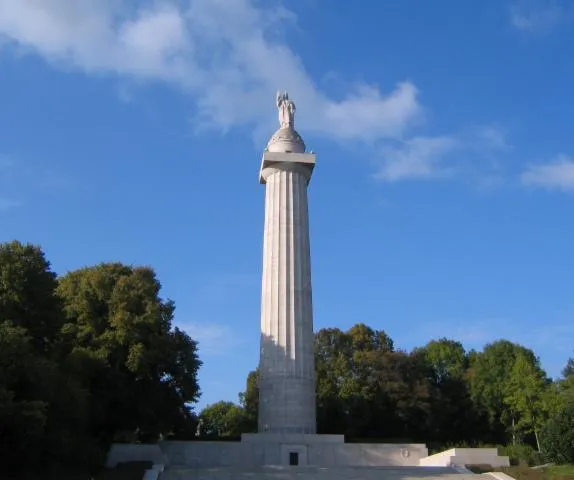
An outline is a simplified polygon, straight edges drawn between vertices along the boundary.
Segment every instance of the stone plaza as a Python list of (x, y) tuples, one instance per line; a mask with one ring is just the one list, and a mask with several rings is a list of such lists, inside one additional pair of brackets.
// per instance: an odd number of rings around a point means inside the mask
[[(286, 92), (276, 97), (280, 127), (271, 137), (263, 154), (259, 176), (260, 183), (265, 185), (265, 218), (262, 273), (259, 402), (258, 433), (243, 434), (240, 442), (184, 441), (164, 441), (151, 445), (113, 444), (108, 456), (108, 467), (127, 461), (152, 461), (155, 467), (146, 473), (146, 478), (166, 480), (256, 478), (331, 478), (350, 479), (447, 477), (451, 479), (478, 478), (464, 467), (471, 464), (498, 467), (510, 465), (508, 457), (500, 457), (495, 449), (454, 449), (430, 456), (425, 444), (402, 444), (346, 443), (343, 435), (324, 435), (316, 433), (316, 408), (311, 263), (307, 190), (316, 162), (316, 154), (307, 152), (304, 141), (295, 129), (295, 105)], [(497, 473), (488, 475), (501, 479), (508, 476)]]

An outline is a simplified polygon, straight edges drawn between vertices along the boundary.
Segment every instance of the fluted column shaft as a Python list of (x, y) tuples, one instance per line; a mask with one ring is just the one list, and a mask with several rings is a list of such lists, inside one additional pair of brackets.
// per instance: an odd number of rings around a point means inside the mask
[(296, 163), (279, 163), (261, 170), (266, 186), (261, 322), (259, 433), (316, 433), (314, 352), (310, 252), (307, 187), (311, 172), (307, 166)]

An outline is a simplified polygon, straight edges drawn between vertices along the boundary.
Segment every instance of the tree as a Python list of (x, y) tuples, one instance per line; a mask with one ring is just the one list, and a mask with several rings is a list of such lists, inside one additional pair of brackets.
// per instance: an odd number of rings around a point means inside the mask
[(419, 435), (429, 423), (429, 386), (426, 372), (417, 356), (411, 356), (403, 352), (395, 352), (393, 342), (384, 331), (377, 331), (363, 324), (357, 324), (345, 332), (335, 328), (320, 330), (315, 336), (315, 354), (316, 364), (318, 431), (322, 433), (341, 433), (353, 437), (409, 437)]
[(390, 352), (394, 351), (394, 343), (390, 337), (382, 330), (374, 330), (363, 323), (359, 323), (350, 328), (346, 333), (346, 334), (349, 339), (349, 345), (353, 351), (367, 351)]
[(322, 329), (315, 334), (315, 358), (317, 405), (317, 427), (319, 433), (345, 433), (347, 424), (347, 417), (350, 407), (347, 391), (352, 390), (345, 386), (351, 379), (351, 348), (348, 336), (342, 330), (335, 328)]
[(376, 331), (363, 324), (356, 324), (345, 332), (335, 328), (323, 329), (315, 334), (315, 360), (317, 391), (318, 432), (323, 433), (344, 433), (350, 435), (361, 435), (369, 424), (365, 415), (369, 396), (365, 379), (369, 372), (369, 367), (364, 359), (359, 358), (362, 353), (388, 352), (393, 350), (393, 341), (382, 331)]
[(428, 430), (431, 416), (431, 390), (421, 357), (403, 352), (378, 352), (358, 352), (356, 360), (365, 372), (358, 383), (361, 387), (359, 391), (364, 403), (352, 413), (352, 422), (360, 422), (359, 417), (366, 417), (361, 430), (356, 432), (355, 436), (380, 437), (410, 439), (422, 439)]
[(38, 391), (37, 386), (32, 380), (38, 377), (37, 373), (41, 372), (43, 366), (40, 358), (34, 355), (30, 338), (24, 328), (14, 326), (9, 322), (5, 321), (0, 324), (0, 422), (2, 433), (0, 437), (0, 455), (2, 459), (2, 464), (7, 466), (8, 471), (14, 471), (20, 462), (24, 461), (28, 448), (35, 457), (41, 452), (45, 428), (48, 421), (48, 404), (45, 396), (46, 392)]
[(423, 347), (415, 350), (422, 354), (432, 370), (433, 376), (432, 380), (437, 386), (452, 380), (459, 380), (464, 378), (468, 367), (468, 359), (464, 348), (460, 342), (443, 338), (436, 340), (432, 340)]
[(563, 378), (555, 383), (557, 383), (558, 396), (557, 400), (559, 407), (556, 409), (559, 410), (566, 405), (574, 405), (574, 359), (570, 358), (562, 372)]
[(469, 372), (471, 397), (479, 414), (482, 412), (488, 422), (489, 434), (485, 441), (500, 443), (505, 443), (509, 431), (515, 444), (516, 440), (516, 423), (518, 419), (518, 412), (509, 404), (505, 400), (507, 393), (507, 386), (512, 375), (512, 371), (517, 358), (521, 354), (527, 362), (540, 372), (545, 377), (539, 366), (537, 359), (532, 351), (522, 346), (506, 340), (499, 340), (485, 346), (482, 352), (472, 354)]
[(217, 437), (232, 436), (237, 436), (245, 432), (249, 419), (245, 411), (242, 407), (230, 402), (221, 401), (205, 407), (201, 412), (199, 416), (201, 428), (201, 433), (205, 435)]
[(443, 338), (431, 341), (421, 348), (415, 349), (413, 353), (421, 356), (429, 374), (431, 393), (432, 412), (429, 429), (427, 436), (427, 441), (434, 441), (442, 443), (466, 441), (475, 442), (480, 440), (479, 420), (473, 408), (467, 378), (469, 359), (462, 344), (456, 341)]
[(197, 356), (196, 342), (172, 324), (174, 304), (159, 297), (160, 285), (151, 268), (136, 268), (118, 264), (104, 264), (70, 273), (58, 280), (40, 247), (11, 242), (0, 245), (0, 461), (6, 474), (19, 476), (24, 471), (40, 470), (49, 477), (51, 471), (60, 479), (61, 467), (85, 469), (103, 460), (110, 441), (125, 431), (139, 432), (139, 438), (156, 438), (159, 432), (178, 434), (190, 431), (195, 425), (195, 417), (189, 405), (198, 399), (197, 371), (201, 363)]
[(562, 371), (562, 374), (565, 379), (570, 377), (574, 377), (574, 358), (569, 358), (567, 362), (567, 363)]
[(87, 412), (86, 408), (87, 392), (82, 389), (78, 380), (67, 371), (65, 362), (60, 362), (58, 347), (60, 340), (59, 331), (62, 321), (61, 303), (55, 294), (56, 278), (39, 247), (12, 242), (0, 245), (0, 432), (0, 454), (1, 462), (6, 473), (20, 474), (22, 470), (41, 469), (46, 475), (59, 464), (72, 465), (88, 463), (95, 446), (88, 437), (86, 427)]
[(63, 320), (60, 301), (54, 294), (57, 285), (56, 274), (50, 270), (50, 265), (40, 247), (14, 241), (7, 243), (0, 244), (0, 321), (8, 321), (14, 326), (22, 327), (37, 351), (45, 353), (57, 339)]
[(549, 461), (555, 462), (559, 464), (574, 463), (574, 404), (569, 404), (549, 420), (543, 427), (540, 434), (542, 451)]
[(545, 401), (545, 394), (548, 384), (541, 369), (538, 365), (538, 362), (534, 363), (521, 352), (517, 356), (508, 381), (504, 398), (504, 402), (514, 414), (517, 420), (514, 425), (515, 429), (528, 433), (534, 433), (537, 445), (538, 451), (540, 451), (539, 429), (546, 419), (547, 415)]
[(246, 418), (245, 433), (256, 432), (258, 423), (259, 395), (259, 370), (257, 369), (248, 373), (245, 392), (241, 392), (239, 395), (240, 403), (245, 412)]
[(172, 325), (175, 306), (170, 300), (164, 301), (158, 296), (161, 286), (151, 268), (126, 266), (118, 263), (110, 263), (82, 269), (69, 273), (60, 279), (57, 291), (64, 305), (65, 323), (63, 327), (64, 344), (68, 352), (68, 358), (91, 396), (90, 409), (91, 432), (105, 443), (110, 441), (121, 432), (136, 431), (155, 439), (159, 433), (168, 433), (187, 428), (181, 423), (191, 420), (189, 404), (195, 402), (199, 395), (197, 372), (201, 363), (197, 355), (197, 344), (185, 333)]

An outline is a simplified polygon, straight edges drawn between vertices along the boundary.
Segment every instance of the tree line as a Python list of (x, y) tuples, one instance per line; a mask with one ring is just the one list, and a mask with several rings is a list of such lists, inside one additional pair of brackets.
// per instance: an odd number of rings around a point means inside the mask
[[(160, 298), (161, 285), (152, 268), (105, 262), (57, 276), (39, 246), (16, 242), (0, 243), (0, 466), (9, 479), (36, 471), (46, 478), (62, 469), (88, 471), (101, 467), (111, 442), (154, 442), (161, 438), (189, 440), (232, 437), (256, 430), (258, 403), (258, 377), (256, 369), (248, 374), (245, 391), (240, 393), (238, 403), (219, 402), (196, 414), (193, 408), (201, 394), (196, 375), (201, 365), (197, 342), (173, 324), (175, 305), (171, 300)], [(315, 334), (318, 432), (344, 434), (349, 441), (415, 441), (439, 446), (493, 444), (530, 444), (565, 461), (574, 461), (574, 360), (569, 361), (560, 380), (549, 380), (533, 351), (504, 339), (490, 344), (481, 351), (467, 351), (456, 340), (438, 339), (410, 352), (400, 351), (385, 332), (359, 323), (348, 330), (322, 329)]]
[[(425, 443), (435, 450), (456, 446), (510, 445), (509, 451), (519, 451), (521, 446), (528, 445), (558, 462), (574, 461), (574, 360), (570, 359), (564, 369), (563, 378), (556, 380), (549, 379), (532, 350), (506, 340), (499, 340), (486, 345), (482, 351), (466, 351), (460, 342), (444, 338), (432, 341), (408, 353), (395, 348), (393, 340), (383, 331), (374, 329), (364, 324), (357, 324), (345, 332), (336, 328), (321, 329), (315, 335), (318, 434), (345, 434), (347, 441), (400, 441)], [(258, 372), (254, 369), (247, 378), (245, 391), (239, 394), (239, 404), (222, 401), (206, 407), (200, 414), (202, 433), (207, 436), (235, 436), (247, 431), (256, 431), (258, 404)]]

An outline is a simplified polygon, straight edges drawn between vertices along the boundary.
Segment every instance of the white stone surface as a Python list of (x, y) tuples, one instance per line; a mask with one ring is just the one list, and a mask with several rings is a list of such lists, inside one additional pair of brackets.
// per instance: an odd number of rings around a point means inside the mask
[(344, 435), (330, 434), (323, 434), (319, 435), (315, 434), (267, 433), (249, 433), (245, 434), (242, 434), (241, 439), (242, 443), (266, 443), (271, 444), (275, 443), (279, 444), (286, 443), (303, 443), (308, 444), (319, 443), (323, 444), (327, 443), (344, 444), (345, 440)]
[[(118, 463), (134, 461), (153, 461), (154, 465), (151, 470), (160, 471), (165, 463), (167, 471), (172, 467), (184, 467), (189, 469), (230, 468), (256, 469), (266, 466), (285, 466), (288, 462), (289, 451), (305, 452), (300, 464), (320, 468), (339, 467), (343, 468), (360, 467), (405, 467), (420, 468), (423, 473), (427, 467), (440, 468), (449, 467), (455, 470), (466, 465), (489, 465), (495, 468), (509, 466), (509, 457), (499, 456), (496, 448), (473, 449), (457, 448), (429, 456), (425, 444), (364, 444), (344, 443), (344, 437), (340, 435), (255, 434), (243, 434), (241, 442), (166, 441), (156, 445), (116, 444), (112, 445), (105, 465), (113, 469)], [(508, 480), (507, 475), (493, 472), (501, 476), (499, 480)]]
[(458, 466), (473, 465), (489, 465), (493, 467), (505, 467), (510, 465), (509, 457), (505, 456), (499, 456), (497, 448), (455, 448), (429, 456), (420, 460), (419, 465), (424, 466), (447, 466), (454, 465)]
[(266, 184), (261, 311), (261, 344), (259, 370), (259, 433), (285, 433), (312, 434), (316, 432), (314, 346), (309, 228), (307, 187), (315, 160), (315, 155), (280, 152), (265, 152), (259, 178)]
[(344, 466), (418, 466), (420, 459), (428, 455), (428, 451), (424, 444), (374, 444), (344, 443), (343, 436), (333, 435), (303, 435), (289, 434), (283, 435), (263, 434), (244, 435), (241, 442), (187, 442), (167, 441), (161, 443), (161, 448), (165, 455), (169, 465), (187, 466), (193, 468), (237, 467), (252, 468), (273, 465), (288, 465), (289, 452), (299, 452), (300, 464), (321, 467)]
[[(301, 171), (307, 178), (307, 183), (308, 183), (314, 168), (316, 161), (316, 154), (310, 153), (287, 153), (283, 151), (265, 151), (262, 157), (259, 175), (259, 180), (261, 184), (265, 184), (267, 176), (269, 175), (268, 169), (282, 163), (290, 164), (292, 169)], [(264, 176), (264, 170), (266, 173)]]
[(305, 152), (306, 147), (304, 142), (300, 135), (294, 129), (282, 127), (276, 131), (267, 143), (267, 152), (294, 153), (298, 153), (300, 154)]

